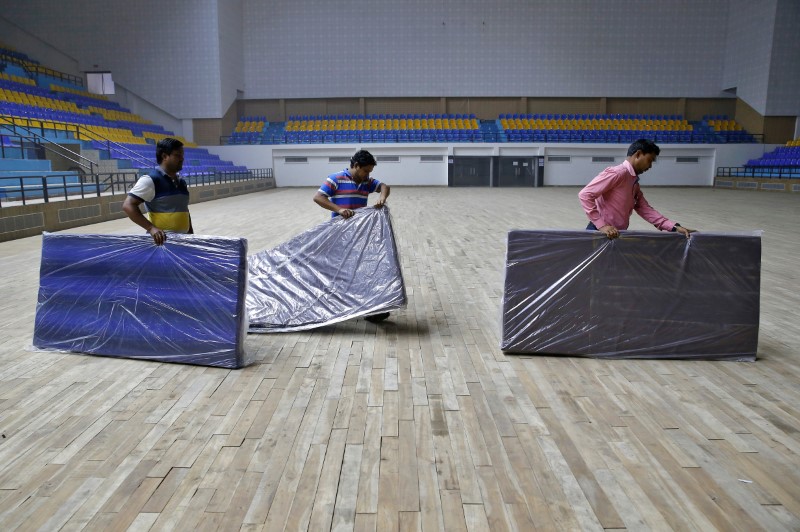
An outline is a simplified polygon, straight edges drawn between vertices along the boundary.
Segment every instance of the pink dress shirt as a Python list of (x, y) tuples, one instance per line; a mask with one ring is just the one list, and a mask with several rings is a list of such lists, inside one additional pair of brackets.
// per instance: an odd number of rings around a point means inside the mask
[(579, 198), (583, 208), (589, 218), (598, 229), (608, 224), (619, 230), (623, 230), (628, 228), (632, 211), (635, 210), (644, 219), (654, 225), (658, 230), (671, 231), (676, 224), (662, 215), (647, 202), (638, 183), (638, 177), (629, 161), (625, 160), (622, 164), (606, 168), (579, 192)]

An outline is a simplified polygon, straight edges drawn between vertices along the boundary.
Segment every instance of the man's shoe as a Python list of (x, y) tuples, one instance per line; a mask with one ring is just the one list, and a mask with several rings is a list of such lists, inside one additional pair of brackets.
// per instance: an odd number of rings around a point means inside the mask
[(374, 323), (380, 322), (385, 320), (386, 319), (390, 316), (390, 312), (385, 312), (368, 316), (367, 315), (364, 319), (369, 322)]

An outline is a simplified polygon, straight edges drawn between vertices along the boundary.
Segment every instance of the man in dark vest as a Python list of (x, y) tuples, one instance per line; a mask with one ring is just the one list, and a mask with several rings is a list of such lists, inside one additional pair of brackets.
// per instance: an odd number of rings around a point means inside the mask
[[(186, 182), (177, 175), (182, 168), (184, 159), (183, 143), (175, 138), (164, 138), (156, 145), (156, 159), (159, 166), (147, 175), (141, 176), (129, 193), (123, 204), (122, 209), (132, 221), (147, 231), (153, 238), (156, 245), (162, 245), (166, 239), (166, 231), (192, 234), (193, 230), (188, 208), (189, 200), (189, 193)], [(144, 216), (140, 210), (142, 202), (146, 205), (148, 217)]]

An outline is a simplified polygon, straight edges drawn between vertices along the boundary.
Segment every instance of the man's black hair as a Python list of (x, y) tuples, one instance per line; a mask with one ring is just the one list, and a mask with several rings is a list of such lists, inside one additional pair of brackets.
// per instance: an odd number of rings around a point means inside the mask
[(168, 137), (161, 139), (157, 144), (156, 149), (156, 159), (158, 164), (162, 164), (161, 163), (164, 157), (171, 155), (173, 151), (182, 147), (183, 147), (183, 143), (177, 139)]
[(378, 165), (373, 155), (369, 152), (365, 150), (358, 150), (353, 156), (350, 161), (351, 168), (359, 167), (372, 166)]
[(653, 153), (656, 156), (660, 154), (660, 148), (651, 140), (642, 138), (635, 141), (629, 146), (627, 153), (628, 157), (634, 155), (637, 151), (641, 150), (643, 154)]

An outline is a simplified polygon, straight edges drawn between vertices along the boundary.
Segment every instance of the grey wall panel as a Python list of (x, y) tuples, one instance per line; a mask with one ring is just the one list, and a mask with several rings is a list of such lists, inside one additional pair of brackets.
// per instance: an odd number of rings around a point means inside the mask
[(779, 0), (776, 12), (773, 45), (771, 52), (770, 70), (766, 110), (763, 114), (779, 116), (795, 116), (800, 115), (800, 30), (800, 2), (796, 0)]
[(490, 3), (474, 0), (411, 1), (357, 0), (337, 4), (322, 0), (277, 0), (269, 3), (245, 0), (244, 34), (245, 42), (246, 98), (376, 97), (383, 96), (632, 96), (719, 96), (725, 48), (727, 1), (712, 0), (687, 6), (683, 0), (666, 0), (631, 11), (631, 3), (620, 0), (557, 2), (502, 0)]
[(743, 0), (665, 0), (632, 4), (622, 0), (571, 0), (566, 2), (503, 0), (488, 3), (476, 0), (350, 0), (342, 3), (325, 0), (177, 0), (166, 5), (154, 0), (87, 0), (77, 3), (48, 0), (0, 0), (1, 17), (78, 61), (80, 70), (110, 69), (119, 84), (178, 118), (221, 118), (241, 89), (246, 99), (505, 97), (718, 98), (724, 89), (736, 87), (737, 95), (761, 114), (793, 115), (798, 104), (795, 95), (800, 84), (797, 24), (799, 5), (795, 0), (770, 0), (754, 3)]
[(770, 51), (773, 43), (774, 21), (777, 0), (766, 0), (762, 2), (751, 2), (747, 0), (731, 0), (728, 18), (728, 27), (723, 79), (722, 81), (723, 89), (736, 88), (736, 94), (762, 115), (766, 108), (770, 63)]
[(0, 4), (0, 13), (26, 31), (78, 59), (80, 70), (112, 70), (115, 82), (177, 117), (217, 117), (221, 115), (220, 94), (220, 60), (216, 0), (176, 0), (166, 3), (154, 0), (139, 0), (132, 2), (121, 0), (85, 0), (78, 3), (47, 0), (33, 0), (22, 2), (3, 0)]
[(237, 91), (244, 91), (244, 63), (243, 36), (242, 32), (243, 26), (243, 7), (242, 0), (224, 0), (219, 3), (218, 13), (219, 27), (219, 56), (221, 95), (221, 113), (224, 114), (237, 97)]

